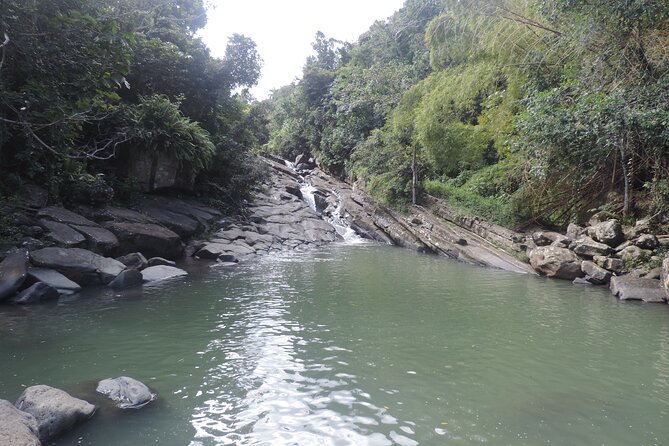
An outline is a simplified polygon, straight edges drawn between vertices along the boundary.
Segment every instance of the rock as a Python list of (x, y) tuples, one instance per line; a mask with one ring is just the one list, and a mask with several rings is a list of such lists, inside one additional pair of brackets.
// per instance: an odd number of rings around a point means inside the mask
[(152, 266), (154, 267), (149, 267), (141, 271), (143, 278), (144, 282), (154, 282), (176, 277), (188, 275), (188, 273), (178, 268), (173, 267), (169, 266)]
[(28, 251), (32, 251), (44, 248), (45, 246), (43, 242), (34, 238), (30, 237), (25, 237), (27, 238), (22, 239), (20, 245), (23, 248), (27, 249)]
[(585, 285), (593, 285), (593, 283), (592, 282), (588, 280), (587, 276), (584, 278), (582, 278), (578, 277), (574, 279), (572, 283), (574, 284)]
[(217, 261), (223, 264), (235, 264), (235, 265), (240, 261), (233, 255), (225, 254), (218, 257)]
[(613, 294), (617, 296), (622, 300), (641, 300), (645, 302), (656, 303), (660, 303), (665, 302), (666, 298), (664, 292), (660, 286), (660, 281), (655, 279), (637, 278), (625, 276), (611, 277), (610, 288)]
[(572, 223), (570, 223), (567, 228), (566, 236), (574, 241), (583, 235), (585, 230), (581, 227)]
[(180, 236), (186, 238), (191, 237), (199, 231), (203, 229), (203, 226), (195, 219), (185, 215), (160, 207), (159, 207), (152, 203), (150, 204), (144, 203), (140, 208), (142, 212), (152, 217), (163, 225), (176, 233)]
[(626, 248), (633, 245), (633, 244), (630, 240), (626, 241), (614, 248), (614, 250), (616, 253), (620, 253), (622, 251)]
[(620, 259), (602, 256), (595, 256), (593, 259), (594, 263), (600, 267), (619, 275), (625, 270), (624, 262)]
[(664, 291), (666, 300), (669, 300), (669, 254), (663, 261), (661, 268), (662, 269), (661, 276), (661, 286)]
[(95, 412), (95, 406), (85, 401), (73, 397), (64, 391), (44, 385), (38, 385), (27, 388), (18, 399), (15, 405), (18, 409), (32, 415), (36, 419), (38, 427), (38, 437), (43, 441), (50, 439), (70, 429), (76, 425), (90, 418)]
[(37, 282), (10, 299), (10, 302), (15, 304), (24, 305), (38, 304), (48, 300), (55, 300), (59, 298), (60, 294), (56, 289), (42, 282)]
[(556, 238), (555, 239), (551, 245), (554, 246), (562, 248), (568, 248), (571, 244), (573, 240), (570, 238), (561, 234), (557, 234)]
[(581, 270), (581, 260), (572, 252), (567, 249), (551, 246), (539, 247), (531, 251), (529, 255), (531, 266), (538, 272), (548, 277), (568, 280), (572, 280), (578, 277), (582, 277), (583, 273)]
[(180, 258), (183, 250), (183, 244), (179, 236), (171, 230), (159, 225), (150, 223), (122, 223), (114, 222), (103, 225), (110, 231), (115, 234), (119, 241), (119, 250), (123, 253), (134, 252), (139, 251), (150, 257), (158, 256), (173, 259)]
[(625, 238), (629, 240), (634, 239), (645, 233), (649, 233), (651, 220), (649, 219), (643, 219), (637, 221), (634, 227), (625, 230)]
[(40, 446), (41, 444), (38, 438), (38, 425), (35, 417), (28, 413), (19, 410), (7, 400), (0, 400), (0, 444), (4, 446)]
[(619, 253), (619, 255), (623, 261), (632, 261), (644, 258), (650, 257), (652, 254), (652, 252), (648, 250), (643, 250), (636, 246), (628, 246)]
[(72, 281), (57, 271), (51, 269), (41, 268), (30, 268), (28, 271), (28, 280), (35, 282), (42, 282), (57, 290), (61, 294), (69, 295), (79, 291), (83, 288), (80, 285)]
[(71, 224), (85, 226), (98, 226), (96, 223), (78, 214), (63, 208), (57, 207), (48, 207), (39, 210), (37, 214), (38, 217), (43, 219), (65, 224)]
[(575, 253), (581, 256), (591, 258), (595, 256), (601, 256), (605, 255), (609, 253), (611, 249), (608, 245), (601, 243), (595, 241), (589, 237), (581, 237), (572, 243), (570, 247)]
[(135, 269), (130, 269), (123, 271), (113, 280), (109, 283), (108, 287), (115, 289), (125, 289), (141, 285), (143, 282), (143, 275), (139, 270)]
[(589, 261), (584, 261), (581, 265), (581, 269), (586, 275), (588, 281), (594, 284), (601, 285), (609, 283), (612, 274), (605, 269), (600, 267), (593, 262)]
[(202, 259), (211, 260), (215, 260), (225, 253), (230, 245), (229, 244), (213, 243), (207, 243), (203, 248), (196, 252), (195, 256)]
[(5, 259), (0, 264), (0, 302), (15, 294), (23, 284), (27, 276), (29, 255), (27, 250), (21, 249), (9, 253)]
[(98, 253), (105, 254), (112, 252), (119, 246), (119, 242), (117, 238), (113, 233), (98, 225), (93, 226), (69, 225), (75, 230), (82, 234), (86, 240), (86, 245), (88, 249)]
[(461, 238), (457, 240), (454, 242), (458, 245), (463, 246), (468, 246), (468, 243), (466, 239)]
[(552, 244), (560, 237), (562, 237), (562, 235), (556, 232), (544, 231), (539, 231), (532, 234), (532, 239), (537, 247), (548, 246)]
[(624, 241), (624, 235), (622, 227), (618, 221), (614, 219), (610, 219), (601, 223), (599, 223), (589, 228), (588, 232), (595, 241), (605, 244), (611, 247), (614, 247)]
[(78, 248), (66, 248), (50, 247), (30, 253), (30, 257), (34, 265), (47, 268), (54, 269), (73, 281), (84, 286), (91, 285), (108, 284), (126, 268), (122, 263), (114, 259), (103, 257), (90, 251)]
[(662, 267), (658, 267), (653, 269), (652, 269), (644, 276), (642, 277), (649, 279), (653, 279), (660, 280), (662, 277)]
[(172, 261), (159, 257), (154, 257), (148, 260), (148, 266), (176, 266), (176, 262)]
[(650, 270), (647, 267), (643, 266), (639, 266), (634, 268), (627, 272), (625, 276), (627, 277), (634, 278), (640, 278), (644, 277), (648, 274)]
[(636, 240), (635, 245), (642, 249), (654, 250), (659, 246), (659, 242), (656, 236), (649, 234), (643, 234)]
[(155, 399), (155, 396), (146, 385), (132, 378), (122, 376), (114, 379), (106, 379), (99, 382), (96, 391), (109, 397), (120, 409), (138, 409), (143, 407)]
[(149, 262), (144, 255), (138, 252), (134, 252), (117, 258), (116, 260), (120, 261), (122, 263), (127, 267), (131, 269), (141, 270), (149, 266)]
[(301, 190), (297, 187), (289, 185), (286, 185), (284, 188), (286, 192), (300, 199), (302, 199), (303, 198)]
[(198, 240), (194, 240), (194, 241), (189, 242), (185, 249), (184, 250), (184, 256), (187, 257), (191, 257), (195, 256), (196, 253), (205, 246), (206, 246), (207, 242)]
[(83, 246), (86, 242), (86, 239), (83, 235), (66, 224), (47, 220), (41, 219), (38, 224), (50, 232), (46, 235), (59, 246), (70, 248)]

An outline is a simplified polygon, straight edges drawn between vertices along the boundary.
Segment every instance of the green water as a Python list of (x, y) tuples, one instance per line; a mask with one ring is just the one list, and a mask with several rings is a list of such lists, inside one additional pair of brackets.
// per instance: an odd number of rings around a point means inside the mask
[(479, 268), (388, 247), (338, 245), (314, 252), (270, 257), (234, 270), (204, 269), (179, 282), (120, 295), (106, 291), (55, 305), (0, 310), (0, 398), (14, 400), (26, 385), (48, 384), (84, 395), (97, 379), (125, 374), (143, 380), (161, 395), (158, 402), (140, 411), (122, 414), (101, 410), (94, 419), (53, 445), (133, 446), (150, 444), (203, 446), (228, 445), (669, 445), (669, 306), (620, 303), (605, 290)]

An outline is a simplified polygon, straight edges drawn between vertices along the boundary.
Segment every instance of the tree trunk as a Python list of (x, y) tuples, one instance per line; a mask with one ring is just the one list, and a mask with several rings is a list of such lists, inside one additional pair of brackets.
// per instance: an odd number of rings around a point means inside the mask
[(629, 213), (630, 205), (630, 182), (628, 170), (627, 165), (627, 160), (625, 156), (624, 144), (624, 140), (621, 136), (619, 143), (619, 150), (621, 161), (621, 166), (623, 175), (624, 183), (624, 196), (623, 213), (623, 217), (627, 217)]

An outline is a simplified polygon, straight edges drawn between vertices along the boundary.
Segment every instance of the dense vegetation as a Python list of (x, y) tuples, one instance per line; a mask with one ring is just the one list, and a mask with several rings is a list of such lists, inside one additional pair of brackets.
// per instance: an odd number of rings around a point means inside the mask
[(52, 203), (67, 199), (78, 185), (91, 190), (105, 190), (107, 198), (125, 199), (136, 189), (124, 163), (129, 157), (141, 154), (167, 153), (195, 173), (194, 192), (234, 205), (240, 202), (259, 175), (248, 149), (257, 143), (250, 106), (243, 90), (256, 84), (260, 74), (261, 61), (253, 41), (239, 34), (231, 37), (223, 60), (213, 58), (196, 33), (206, 22), (204, 0), (3, 0), (0, 4), (0, 194), (5, 201), (28, 183), (48, 189)]
[(315, 55), (306, 62), (301, 80), (277, 91), (263, 107), (269, 111), (269, 139), (266, 150), (288, 157), (307, 151), (315, 155), (323, 168), (362, 184), (378, 198), (399, 206), (421, 198), (423, 192), (440, 196), (468, 212), (476, 213), (510, 226), (533, 221), (560, 226), (602, 210), (625, 217), (643, 214), (663, 215), (669, 208), (669, 2), (646, 0), (407, 0), (403, 8), (384, 22), (377, 22), (354, 44), (343, 44), (319, 34), (314, 45)]

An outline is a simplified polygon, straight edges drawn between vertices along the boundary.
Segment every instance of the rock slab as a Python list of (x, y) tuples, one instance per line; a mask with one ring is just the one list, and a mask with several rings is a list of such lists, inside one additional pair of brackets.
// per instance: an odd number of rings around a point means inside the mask
[(37, 385), (28, 388), (23, 392), (15, 404), (16, 408), (33, 416), (37, 422), (38, 436), (42, 441), (58, 436), (78, 424), (89, 419), (95, 412), (95, 406), (85, 401), (73, 397), (62, 390), (44, 385)]
[(651, 303), (662, 303), (666, 300), (664, 292), (660, 285), (660, 281), (654, 279), (638, 278), (627, 276), (611, 277), (610, 286), (611, 292), (622, 300), (639, 300)]
[(24, 290), (10, 300), (12, 304), (27, 305), (38, 304), (50, 300), (57, 300), (60, 296), (59, 292), (54, 288), (42, 282), (38, 282)]
[(530, 252), (530, 264), (537, 272), (548, 277), (567, 280), (573, 280), (578, 277), (582, 277), (583, 273), (581, 269), (581, 261), (573, 252), (568, 249), (554, 246), (537, 247)]
[(19, 250), (9, 254), (0, 264), (0, 302), (15, 294), (27, 277), (29, 256), (27, 250)]
[(90, 251), (78, 248), (65, 248), (51, 247), (32, 252), (30, 256), (34, 265), (41, 267), (53, 269), (59, 272), (71, 280), (82, 285), (94, 285), (107, 284), (120, 274), (127, 267), (115, 259), (103, 257)]
[(146, 385), (139, 381), (129, 377), (122, 376), (117, 378), (103, 380), (99, 382), (96, 391), (107, 396), (116, 403), (117, 407), (124, 409), (138, 409), (143, 407), (155, 399), (155, 396)]
[(178, 268), (169, 266), (160, 265), (158, 266), (149, 267), (141, 271), (143, 278), (144, 282), (155, 282), (175, 277), (185, 276), (189, 274), (185, 271)]
[(38, 425), (34, 416), (28, 413), (19, 410), (8, 401), (0, 400), (0, 445), (7, 446), (40, 446), (40, 442), (38, 438)]

